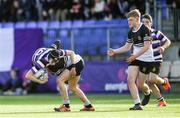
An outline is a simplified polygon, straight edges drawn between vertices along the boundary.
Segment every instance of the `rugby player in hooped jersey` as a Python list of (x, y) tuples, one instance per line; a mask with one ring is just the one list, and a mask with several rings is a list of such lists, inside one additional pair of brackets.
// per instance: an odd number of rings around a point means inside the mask
[(39, 48), (34, 54), (32, 58), (33, 63), (33, 67), (27, 72), (26, 77), (27, 79), (31, 80), (40, 84), (43, 84), (47, 82), (48, 80), (48, 76), (46, 76), (43, 80), (37, 79), (34, 75), (37, 71), (41, 69), (45, 69), (48, 73), (53, 74), (57, 76), (57, 78), (56, 82), (60, 90), (60, 93), (63, 99), (63, 104), (59, 107), (53, 109), (57, 112), (64, 112), (71, 111), (70, 106), (70, 102), (68, 94), (67, 89), (65, 86), (65, 81), (68, 81), (69, 89), (78, 97), (79, 97), (84, 104), (84, 107), (79, 111), (93, 111), (95, 110), (91, 103), (80, 88), (77, 86), (78, 82), (80, 79), (80, 75), (82, 70), (84, 66), (84, 62), (81, 56), (76, 54), (72, 51), (70, 50), (66, 50), (58, 49), (59, 46), (55, 44), (54, 44), (49, 48)]
[[(152, 44), (151, 46), (152, 39), (150, 36), (150, 30), (144, 25), (140, 22), (140, 19), (141, 15), (139, 11), (139, 10), (136, 9), (131, 11), (127, 14), (128, 24), (130, 28), (130, 30), (128, 33), (128, 39), (125, 45), (117, 49), (111, 49), (113, 48), (108, 49), (107, 53), (109, 56), (113, 56), (115, 54), (122, 53), (130, 50), (133, 45), (133, 53), (127, 60), (128, 64), (129, 62), (128, 71), (128, 83), (129, 89), (135, 105), (132, 107), (128, 109), (131, 110), (140, 110), (144, 109), (142, 108), (140, 99), (137, 85), (136, 84), (136, 80), (137, 80), (139, 84), (139, 88), (143, 91), (144, 94), (148, 96), (148, 99), (146, 96), (146, 102), (148, 103), (150, 98), (151, 92), (151, 91), (145, 81), (148, 79), (148, 75), (150, 72), (150, 67), (151, 63), (154, 59), (153, 57), (153, 53)], [(138, 77), (138, 81), (137, 79)]]
[[(161, 32), (152, 28), (152, 18), (149, 14), (146, 14), (142, 15), (142, 20), (143, 24), (147, 26), (151, 31), (151, 37), (153, 38), (152, 43), (154, 58), (154, 64), (152, 64), (153, 68), (150, 74), (149, 75), (148, 84), (150, 88), (151, 89), (153, 94), (157, 97), (158, 105), (159, 106), (166, 106), (167, 104), (163, 97), (162, 96), (158, 87), (156, 86), (159, 85), (163, 85), (163, 87), (166, 91), (167, 90), (171, 87), (170, 86), (169, 82), (167, 78), (162, 79), (162, 78), (158, 76), (158, 75), (160, 71), (160, 67), (163, 60), (163, 56), (162, 55), (165, 49), (169, 47), (171, 43), (171, 41)], [(143, 102), (144, 100), (142, 102), (142, 105), (146, 105), (147, 104)], [(147, 97), (145, 95), (144, 99)]]

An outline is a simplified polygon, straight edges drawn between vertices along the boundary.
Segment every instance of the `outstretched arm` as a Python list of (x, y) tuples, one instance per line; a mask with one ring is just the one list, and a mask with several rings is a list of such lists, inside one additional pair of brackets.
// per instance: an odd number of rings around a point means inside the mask
[(114, 56), (112, 55), (117, 54), (129, 51), (131, 49), (132, 45), (132, 43), (129, 43), (125, 42), (127, 43), (123, 46), (119, 48), (115, 49), (109, 48), (107, 52), (107, 54), (110, 56)]

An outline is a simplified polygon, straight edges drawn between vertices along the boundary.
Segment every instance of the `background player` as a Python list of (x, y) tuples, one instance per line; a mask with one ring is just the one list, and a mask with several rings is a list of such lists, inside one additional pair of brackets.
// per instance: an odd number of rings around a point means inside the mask
[(151, 43), (150, 30), (144, 25), (140, 22), (140, 18), (141, 14), (140, 14), (139, 10), (135, 9), (135, 10), (130, 11), (127, 16), (128, 20), (128, 24), (130, 28), (130, 30), (128, 33), (128, 39), (125, 45), (120, 48), (116, 49), (111, 49), (111, 47), (108, 51), (108, 55), (111, 56), (115, 54), (122, 53), (127, 51), (131, 49), (131, 48), (133, 44), (133, 54), (126, 60), (129, 62), (128, 71), (128, 84), (131, 95), (135, 104), (130, 110), (142, 110), (141, 103), (138, 90), (136, 83), (136, 80), (138, 77), (140, 88), (145, 94), (149, 96), (149, 98), (145, 100), (147, 101), (145, 102), (149, 102), (149, 100), (151, 92), (148, 86), (145, 82), (148, 77), (150, 64), (153, 60), (153, 56)]
[[(153, 52), (155, 60), (155, 64), (154, 62), (152, 71), (149, 75), (148, 84), (153, 93), (157, 98), (158, 102), (158, 106), (166, 106), (166, 103), (160, 92), (159, 88), (155, 85), (163, 85), (163, 87), (166, 91), (167, 90), (171, 87), (170, 86), (168, 79), (166, 78), (163, 79), (158, 76), (158, 75), (160, 71), (160, 67), (162, 62), (162, 58), (163, 58), (162, 54), (166, 48), (168, 48), (170, 46), (171, 42), (163, 33), (159, 31), (152, 28), (152, 18), (149, 14), (146, 14), (142, 15), (142, 20), (143, 24), (147, 26), (152, 32), (151, 35), (153, 39), (152, 44), (153, 48)], [(147, 105), (143, 102), (142, 100), (142, 105)]]

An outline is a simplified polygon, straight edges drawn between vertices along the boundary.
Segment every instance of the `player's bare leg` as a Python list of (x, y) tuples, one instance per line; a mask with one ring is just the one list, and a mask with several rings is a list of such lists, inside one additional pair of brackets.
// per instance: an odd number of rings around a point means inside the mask
[(158, 106), (166, 106), (167, 104), (163, 97), (162, 96), (159, 89), (156, 84), (154, 84), (148, 83), (149, 86), (152, 91), (152, 92), (156, 97), (158, 102)]
[(91, 103), (88, 99), (84, 93), (77, 85), (80, 79), (80, 76), (77, 76), (68, 80), (69, 88), (77, 97), (79, 97), (84, 104), (84, 108), (80, 110), (83, 111), (94, 111), (95, 110), (91, 104)]
[(67, 81), (70, 76), (69, 74), (69, 70), (64, 70), (58, 78), (57, 80), (57, 84), (60, 90), (61, 97), (63, 98), (63, 105), (62, 105), (58, 108), (54, 108), (55, 111), (65, 112), (66, 111), (70, 111), (70, 106), (69, 105), (70, 103), (68, 94), (67, 89), (65, 85), (65, 81)]
[(143, 99), (141, 104), (144, 106), (144, 105), (148, 104), (150, 99), (151, 93), (151, 91), (149, 87), (146, 83), (146, 81), (148, 78), (149, 77), (148, 74), (145, 74), (141, 72), (139, 72), (138, 81), (139, 88), (140, 88), (145, 95), (144, 99)]
[(139, 71), (139, 67), (137, 66), (129, 66), (128, 69), (128, 86), (132, 97), (135, 105), (134, 107), (130, 108), (130, 110), (142, 110), (142, 107), (140, 105), (140, 99), (138, 89), (136, 85), (136, 81)]
[(157, 74), (151, 73), (148, 81), (150, 81), (148, 83), (151, 88), (153, 93), (156, 97), (158, 102), (158, 106), (166, 106), (167, 104), (163, 97), (162, 96), (159, 89), (156, 85), (156, 84), (161, 85), (163, 85), (163, 87), (166, 91), (167, 90), (170, 88), (170, 84), (169, 84), (168, 80), (160, 78)]
[(159, 75), (152, 73), (150, 73), (149, 80), (150, 83), (158, 85), (163, 85), (164, 90), (166, 90), (170, 89), (170, 85), (168, 79), (167, 78), (161, 79), (163, 78), (159, 77)]
[(146, 79), (147, 80), (149, 76), (148, 75), (141, 72), (139, 72), (138, 81), (137, 79), (139, 87), (142, 91), (143, 92), (146, 94), (149, 94), (151, 92), (149, 87), (146, 83)]

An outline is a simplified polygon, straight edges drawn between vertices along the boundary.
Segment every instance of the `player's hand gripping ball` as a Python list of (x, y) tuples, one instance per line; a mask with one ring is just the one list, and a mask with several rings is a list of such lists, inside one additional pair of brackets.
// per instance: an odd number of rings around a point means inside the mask
[(35, 73), (35, 77), (38, 79), (43, 80), (45, 75), (48, 73), (44, 70), (42, 69), (41, 69), (39, 70)]

